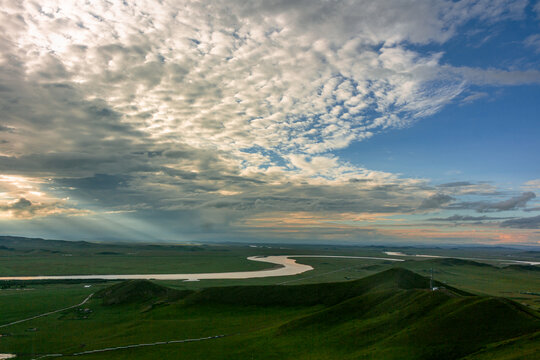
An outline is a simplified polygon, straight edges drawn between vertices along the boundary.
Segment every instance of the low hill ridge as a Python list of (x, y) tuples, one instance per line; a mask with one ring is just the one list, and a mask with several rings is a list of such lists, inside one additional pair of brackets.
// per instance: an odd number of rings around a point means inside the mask
[[(154, 303), (146, 308), (153, 311), (155, 302), (165, 299), (182, 299), (169, 308), (168, 314), (180, 313), (215, 312), (224, 311), (230, 313), (245, 306), (263, 315), (270, 307), (291, 306), (290, 311), (299, 310), (299, 316), (282, 322), (277, 322), (274, 326), (247, 334), (240, 333), (238, 339), (232, 339), (231, 348), (237, 349), (239, 355), (250, 355), (263, 343), (270, 343), (277, 354), (290, 354), (290, 358), (310, 354), (315, 358), (332, 358), (355, 359), (365, 358), (390, 359), (436, 359), (445, 360), (458, 359), (476, 354), (490, 354), (492, 348), (499, 352), (499, 343), (511, 340), (519, 344), (519, 353), (533, 353), (536, 345), (527, 340), (534, 334), (540, 331), (540, 318), (537, 312), (508, 299), (488, 296), (475, 296), (447, 286), (444, 290), (429, 291), (429, 279), (411, 271), (399, 268), (393, 268), (364, 278), (349, 282), (296, 285), (238, 286), (208, 288), (196, 291), (181, 291), (170, 289), (145, 280), (124, 282), (100, 291), (97, 295), (107, 304), (130, 304), (135, 302)], [(317, 356), (324, 353), (329, 357)]]
[(527, 271), (531, 271), (540, 272), (540, 266), (523, 264), (516, 264), (512, 265), (509, 265), (503, 268), (504, 269), (508, 270)]
[(170, 300), (179, 299), (191, 293), (191, 291), (182, 291), (173, 289), (159, 285), (147, 280), (128, 280), (101, 290), (95, 294), (95, 298), (101, 298), (104, 305), (114, 305), (134, 303), (142, 303), (147, 301)]
[(468, 259), (452, 258), (435, 258), (437, 259), (432, 259), (425, 261), (431, 263), (435, 265), (456, 266), (471, 266), (489, 268), (495, 268), (497, 267), (487, 263), (472, 260)]
[[(185, 299), (187, 303), (196, 304), (200, 303), (231, 304), (268, 306), (280, 305), (285, 306), (333, 305), (371, 291), (392, 290), (429, 289), (429, 279), (404, 268), (392, 268), (387, 270), (358, 280), (344, 282), (295, 285), (236, 286), (207, 288), (192, 294)], [(472, 294), (446, 286), (446, 289), (460, 296), (467, 296)], [(433, 282), (437, 286), (444, 285), (438, 282)]]

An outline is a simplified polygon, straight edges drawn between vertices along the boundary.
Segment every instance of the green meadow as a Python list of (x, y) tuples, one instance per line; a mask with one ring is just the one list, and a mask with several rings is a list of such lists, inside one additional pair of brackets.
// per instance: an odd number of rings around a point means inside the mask
[[(429, 279), (405, 269), (394, 268), (361, 279), (347, 282), (294, 285), (265, 285), (215, 287), (198, 290), (175, 290), (143, 280), (123, 282), (98, 290), (91, 301), (82, 308), (76, 308), (4, 329), (0, 351), (17, 354), (20, 359), (30, 359), (49, 354), (63, 354), (65, 359), (147, 359), (151, 358), (176, 359), (392, 359), (428, 359), (489, 358), (496, 359), (523, 358), (539, 350), (540, 317), (536, 311), (504, 298), (475, 295), (449, 286), (436, 291), (429, 290)], [(224, 336), (198, 341), (114, 350), (91, 354), (72, 355), (81, 352), (120, 346), (186, 339), (206, 338), (210, 336)]]
[[(0, 325), (78, 304), (90, 294), (95, 294), (85, 305), (0, 328), (0, 353), (11, 353), (22, 359), (53, 358), (45, 355), (62, 354), (65, 359), (416, 359), (532, 359), (540, 350), (540, 267), (510, 264), (496, 259), (535, 260), (536, 253), (501, 248), (481, 249), (447, 249), (447, 256), (483, 258), (488, 260), (405, 257), (403, 262), (367, 259), (319, 258), (297, 258), (298, 262), (313, 266), (314, 270), (293, 276), (238, 280), (105, 282), (101, 281), (5, 281), (0, 283)], [(327, 246), (278, 246), (252, 247), (245, 245), (115, 245), (55, 242), (36, 239), (24, 242), (16, 238), (0, 241), (0, 276), (42, 274), (185, 273), (257, 270), (271, 268), (271, 264), (248, 261), (245, 257), (257, 255), (337, 255), (385, 257), (386, 251), (446, 256), (442, 249)], [(88, 351), (156, 342), (166, 343), (94, 353), (83, 353)], [(429, 290), (429, 278), (433, 268), (435, 290)], [(173, 343), (184, 339), (202, 339), (197, 341)]]

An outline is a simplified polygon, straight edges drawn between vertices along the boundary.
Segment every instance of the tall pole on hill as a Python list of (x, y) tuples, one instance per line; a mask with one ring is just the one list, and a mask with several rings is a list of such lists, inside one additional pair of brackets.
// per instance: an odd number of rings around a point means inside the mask
[(431, 268), (430, 284), (430, 290), (433, 291), (433, 268)]

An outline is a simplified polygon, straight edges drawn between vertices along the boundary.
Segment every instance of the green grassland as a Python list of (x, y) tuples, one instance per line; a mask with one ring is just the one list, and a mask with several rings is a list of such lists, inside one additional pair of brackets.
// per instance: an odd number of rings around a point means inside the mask
[(247, 256), (262, 255), (277, 255), (312, 254), (385, 257), (384, 251), (397, 251), (406, 254), (424, 254), (489, 259), (482, 260), (431, 259), (410, 257), (403, 257), (408, 261), (397, 263), (387, 261), (359, 259), (299, 258), (299, 262), (313, 266), (314, 270), (296, 276), (235, 280), (208, 280), (197, 282), (167, 281), (160, 284), (180, 289), (199, 289), (207, 287), (234, 285), (267, 285), (286, 284), (290, 285), (355, 280), (397, 266), (409, 269), (427, 276), (433, 267), (435, 279), (477, 294), (506, 297), (540, 310), (540, 266), (511, 265), (489, 260), (494, 259), (525, 260), (539, 260), (540, 252), (500, 247), (430, 248), (367, 246), (290, 245), (271, 245), (252, 247), (244, 244), (228, 245), (219, 244), (207, 245), (158, 245), (102, 244), (34, 239), (0, 236), (0, 276), (35, 275), (189, 273), (261, 270), (271, 268), (271, 264), (246, 260)]
[(84, 242), (51, 241), (47, 240), (18, 238), (11, 240), (0, 237), (0, 276), (61, 275), (113, 274), (184, 273), (240, 271), (258, 270), (268, 268), (268, 264), (250, 261), (245, 258), (254, 252), (248, 247), (215, 246), (195, 245), (164, 246), (150, 245), (124, 245), (96, 244)]
[[(79, 281), (0, 282), (0, 325), (77, 304), (92, 293), (97, 293), (84, 307), (71, 309), (0, 329), (0, 353), (16, 353), (20, 359), (34, 359), (40, 354), (71, 354), (87, 350), (141, 343), (199, 338), (220, 335), (227, 336), (196, 342), (170, 344), (75, 356), (62, 356), (67, 359), (444, 359), (532, 359), (540, 350), (540, 330), (538, 316), (540, 308), (540, 266), (511, 265), (494, 259), (538, 260), (538, 252), (503, 248), (462, 248), (448, 249), (335, 246), (274, 245), (251, 247), (243, 244), (185, 245), (147, 245), (99, 244), (6, 237), (0, 237), (0, 276), (31, 275), (151, 273), (190, 273), (257, 270), (271, 268), (271, 264), (248, 261), (246, 257), (257, 255), (336, 255), (385, 257), (384, 251), (470, 258), (477, 260), (405, 257), (403, 262), (365, 259), (323, 258), (297, 258), (298, 262), (313, 266), (314, 270), (293, 276), (237, 280), (101, 282)], [(428, 290), (431, 268), (437, 285), (445, 288), (434, 292)]]
[(159, 282), (161, 284), (179, 289), (200, 289), (208, 287), (236, 285), (275, 285), (282, 284), (286, 285), (311, 284), (324, 282), (347, 281), (358, 279), (395, 267), (406, 268), (425, 276), (429, 276), (432, 268), (435, 279), (452, 286), (480, 295), (488, 295), (509, 298), (536, 309), (540, 309), (540, 272), (538, 267), (533, 270), (526, 266), (516, 265), (500, 267), (478, 262), (449, 259), (431, 259), (411, 260), (395, 263), (390, 261), (328, 258), (298, 258), (298, 262), (313, 266), (314, 270), (297, 275), (284, 277), (237, 280), (208, 280), (197, 282), (167, 281)]
[(0, 352), (15, 353), (22, 359), (30, 359), (42, 354), (62, 353), (68, 355), (83, 351), (132, 344), (223, 335), (224, 337), (195, 342), (119, 350), (94, 354), (61, 357), (68, 359), (367, 359), (503, 359), (535, 353), (539, 346), (540, 318), (536, 311), (504, 298), (474, 295), (449, 286), (435, 292), (429, 291), (429, 279), (405, 269), (393, 268), (355, 281), (298, 285), (240, 286), (216, 287), (199, 290), (176, 290), (145, 281), (122, 282), (97, 291), (86, 307), (91, 310), (74, 309), (10, 327), (8, 336), (0, 338)]
[(506, 297), (540, 310), (540, 267), (536, 267), (531, 271), (531, 267), (516, 265), (502, 267), (492, 266), (488, 264), (470, 261), (462, 261), (454, 259), (436, 259), (424, 261), (408, 261), (399, 265), (424, 275), (428, 276), (433, 267), (434, 278), (440, 281), (460, 288), (478, 294)]
[[(70, 306), (74, 304), (79, 303), (91, 293), (105, 285), (101, 284), (86, 288), (79, 284), (75, 285), (65, 284), (50, 284), (46, 285), (28, 285), (23, 288), (16, 286), (9, 289), (0, 290), (0, 325), (57, 309)], [(0, 333), (2, 333), (2, 328), (0, 328)]]

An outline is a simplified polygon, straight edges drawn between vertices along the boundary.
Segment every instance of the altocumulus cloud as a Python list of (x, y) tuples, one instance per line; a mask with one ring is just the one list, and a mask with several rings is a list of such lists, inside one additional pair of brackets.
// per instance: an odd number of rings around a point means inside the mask
[[(0, 13), (1, 40), (0, 45), (0, 105), (3, 117), (0, 127), (0, 172), (30, 178), (52, 178), (39, 184), (39, 190), (49, 193), (49, 205), (76, 212), (61, 195), (79, 199), (82, 205), (102, 206), (111, 211), (150, 210), (167, 212), (173, 220), (183, 216), (190, 226), (193, 218), (221, 220), (228, 227), (247, 213), (273, 211), (331, 211), (408, 213), (447, 206), (455, 197), (437, 193), (427, 180), (402, 178), (393, 173), (369, 170), (343, 161), (333, 152), (389, 129), (405, 127), (437, 112), (474, 84), (508, 85), (540, 82), (539, 72), (455, 67), (442, 62), (442, 52), (420, 53), (417, 46), (442, 44), (457, 34), (459, 26), (473, 20), (482, 23), (521, 19), (528, 1), (415, 1), (405, 4), (400, 1), (219, 1), (162, 1), (119, 2), (99, 1), (2, 2)], [(15, 186), (7, 192), (1, 210), (28, 215), (47, 213), (41, 202)], [(532, 197), (526, 194), (507, 203), (461, 204), (482, 211), (516, 209), (524, 206)], [(443, 185), (446, 189), (470, 187), (468, 181)]]
[[(392, 1), (380, 1), (376, 5), (359, 1), (330, 4), (325, 2), (283, 1), (209, 3), (145, 2), (133, 4), (126, 3), (92, 2), (51, 3), (46, 6), (26, 1), (4, 5), (4, 57), (9, 64), (18, 59), (14, 73), (22, 76), (4, 82), (29, 95), (29, 100), (48, 101), (47, 95), (38, 93), (34, 85), (47, 86), (59, 108), (58, 113), (48, 114), (30, 109), (44, 125), (48, 119), (57, 117), (74, 102), (93, 118), (103, 119), (100, 129), (112, 131), (127, 131), (129, 126), (147, 133), (163, 142), (174, 140), (197, 147), (213, 147), (232, 152), (255, 146), (270, 149), (281, 155), (292, 152), (314, 154), (345, 147), (353, 141), (369, 137), (382, 129), (405, 126), (414, 120), (432, 114), (463, 91), (468, 76), (456, 76), (457, 70), (439, 64), (440, 54), (421, 54), (407, 48), (406, 43), (422, 44), (445, 41), (454, 34), (456, 26), (475, 17), (488, 21), (519, 17), (525, 2), (439, 2), (418, 1), (415, 5)], [(20, 85), (22, 77), (32, 80), (32, 85)], [(71, 98), (74, 91), (79, 91), (80, 101)], [(101, 108), (92, 103), (98, 100), (105, 103)], [(481, 76), (489, 80), (492, 73), (488, 72)], [(470, 68), (470, 73), (479, 74), (480, 70)], [(123, 121), (114, 121), (121, 113)], [(67, 116), (75, 116), (73, 109)]]

